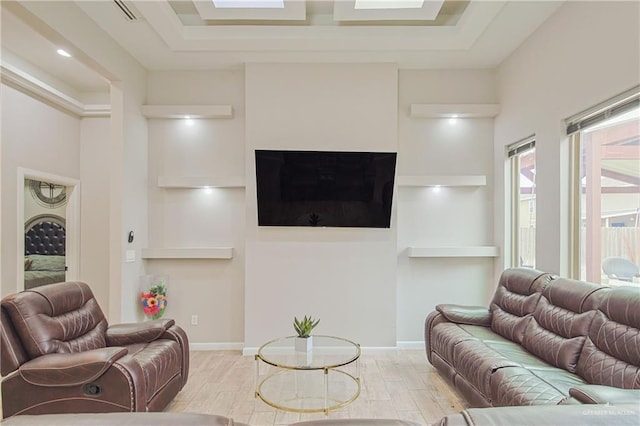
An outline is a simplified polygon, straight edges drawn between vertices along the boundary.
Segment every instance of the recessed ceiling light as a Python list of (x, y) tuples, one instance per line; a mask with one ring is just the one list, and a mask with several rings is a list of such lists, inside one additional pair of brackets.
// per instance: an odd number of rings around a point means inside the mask
[(284, 0), (212, 0), (216, 8), (277, 8), (284, 9)]
[(355, 0), (354, 8), (357, 9), (422, 9), (425, 0)]
[(66, 50), (62, 49), (57, 49), (57, 53), (62, 56), (67, 57), (71, 57), (71, 53), (70, 55)]

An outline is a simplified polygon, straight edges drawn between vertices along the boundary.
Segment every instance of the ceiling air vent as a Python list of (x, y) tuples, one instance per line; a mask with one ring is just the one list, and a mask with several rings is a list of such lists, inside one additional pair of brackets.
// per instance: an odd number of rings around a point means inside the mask
[(132, 6), (128, 6), (124, 1), (120, 0), (113, 0), (114, 2), (126, 17), (128, 20), (132, 21), (136, 21), (138, 20), (138, 16), (134, 13), (134, 10)]

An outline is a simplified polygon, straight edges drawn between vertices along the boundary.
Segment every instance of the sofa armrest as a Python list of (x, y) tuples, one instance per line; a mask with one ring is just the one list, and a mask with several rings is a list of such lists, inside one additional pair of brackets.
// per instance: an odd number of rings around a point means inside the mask
[(124, 346), (139, 343), (148, 343), (158, 339), (171, 327), (176, 323), (173, 319), (161, 319), (157, 320), (139, 323), (116, 324), (108, 327), (105, 333), (106, 342), (107, 346)]
[(19, 373), (26, 382), (39, 386), (74, 386), (93, 381), (99, 377), (117, 360), (128, 354), (127, 348), (115, 347), (113, 348), (102, 348), (88, 351), (71, 353), (57, 353), (40, 356), (23, 364), (19, 369)]
[(486, 326), (491, 326), (491, 313), (488, 308), (479, 306), (468, 306), (449, 304), (440, 304), (436, 306), (436, 310), (442, 314), (449, 321), (460, 324), (464, 324)]
[(598, 385), (583, 385), (570, 388), (569, 393), (570, 395), (579, 401), (586, 404), (612, 404), (616, 405), (625, 404), (640, 404), (640, 389), (625, 389), (608, 386)]

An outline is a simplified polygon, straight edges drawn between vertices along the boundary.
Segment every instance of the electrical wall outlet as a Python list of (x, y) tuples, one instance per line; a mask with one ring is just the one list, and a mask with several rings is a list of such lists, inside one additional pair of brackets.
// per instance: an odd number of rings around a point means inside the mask
[(191, 325), (198, 325), (198, 315), (192, 315), (191, 318)]

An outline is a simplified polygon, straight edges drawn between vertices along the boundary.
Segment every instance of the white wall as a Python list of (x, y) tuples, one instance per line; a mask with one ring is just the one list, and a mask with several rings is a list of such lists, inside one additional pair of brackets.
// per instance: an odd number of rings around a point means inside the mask
[(397, 69), (393, 65), (305, 64), (247, 64), (246, 69), (246, 206), (245, 347), (256, 347), (273, 338), (294, 333), (292, 325), (294, 316), (311, 315), (322, 320), (315, 332), (354, 339), (365, 346), (394, 346), (396, 341), (396, 225), (394, 219), (390, 229), (284, 228), (265, 228), (257, 226), (254, 149), (344, 150), (397, 152)]
[(567, 276), (569, 272), (568, 255), (568, 151), (563, 120), (603, 101), (640, 83), (640, 4), (636, 2), (603, 2), (567, 2), (550, 18), (499, 68), (498, 79), (502, 113), (496, 118), (494, 159), (495, 165), (495, 239), (505, 243), (505, 224), (507, 207), (503, 203), (505, 187), (504, 176), (505, 146), (536, 133), (537, 205), (536, 264), (539, 269)]
[[(136, 301), (138, 282), (145, 268), (139, 258), (139, 247), (147, 244), (146, 209), (147, 143), (146, 122), (140, 111), (140, 107), (146, 100), (146, 73), (140, 64), (93, 22), (87, 19), (87, 15), (81, 8), (100, 7), (99, 2), (24, 2), (16, 6), (36, 15), (50, 26), (46, 30), (57, 34), (58, 40), (64, 40), (67, 45), (84, 54), (77, 57), (86, 65), (100, 74), (111, 82), (110, 98), (111, 110), (107, 156), (95, 160), (108, 163), (109, 183), (108, 192), (109, 206), (103, 217), (110, 236), (104, 242), (108, 247), (108, 301), (100, 304), (112, 323), (133, 319), (138, 308)], [(136, 230), (137, 261), (130, 263), (124, 263), (124, 251), (128, 247), (126, 241), (128, 230)], [(90, 93), (86, 99), (95, 99), (100, 97)]]
[[(446, 120), (408, 118), (410, 103), (495, 103), (495, 79), (492, 71), (401, 71), (387, 65), (250, 65), (246, 72), (155, 72), (148, 76), (148, 104), (232, 104), (235, 116), (231, 119), (195, 119), (191, 125), (180, 119), (149, 119), (149, 248), (232, 246), (235, 252), (232, 260), (144, 260), (146, 274), (169, 275), (170, 304), (167, 313), (187, 329), (192, 341), (214, 347), (243, 346), (251, 349), (274, 337), (293, 333), (292, 317), (310, 314), (322, 319), (317, 332), (351, 337), (366, 346), (393, 346), (398, 342), (421, 342), (425, 316), (439, 302), (483, 304), (494, 287), (493, 259), (407, 259), (406, 248), (411, 245), (492, 245), (492, 151), (493, 119), (460, 120), (454, 127)], [(257, 226), (254, 155), (256, 148), (399, 151), (398, 174), (468, 174), (489, 176), (487, 187), (445, 189), (436, 197), (426, 189), (395, 188), (392, 229), (270, 228)], [(175, 189), (157, 188), (158, 176), (173, 177), (189, 176), (245, 180), (246, 190), (241, 188)], [(199, 326), (190, 325), (191, 315), (199, 315)]]
[(448, 118), (409, 118), (410, 104), (463, 104), (494, 103), (496, 98), (494, 73), (487, 70), (447, 70), (442, 71), (404, 71), (400, 72), (399, 97), (399, 154), (398, 175), (483, 175), (487, 177), (487, 185), (479, 187), (443, 187), (436, 191), (430, 187), (399, 187), (397, 192), (398, 226), (397, 262), (398, 266), (398, 342), (416, 342), (424, 340), (424, 321), (427, 315), (439, 303), (485, 305), (495, 286), (493, 272), (494, 258), (407, 258), (407, 247), (453, 247), (494, 245), (492, 228), (493, 156), (493, 118), (456, 119), (452, 121)]
[(79, 119), (32, 98), (9, 86), (1, 84), (0, 106), (2, 110), (1, 148), (2, 152), (2, 189), (1, 193), (3, 209), (2, 220), (2, 277), (1, 286), (2, 296), (18, 290), (17, 275), (18, 260), (22, 258), (22, 254), (17, 252), (18, 238), (24, 236), (24, 218), (17, 218), (18, 192), (18, 185), (23, 186), (23, 181), (18, 182), (18, 167), (25, 168), (74, 179), (79, 179), (80, 125)]
[(85, 118), (81, 120), (80, 133), (81, 142), (80, 147), (81, 212), (80, 218), (81, 228), (80, 240), (81, 252), (81, 263), (80, 274), (81, 280), (87, 282), (91, 287), (101, 307), (106, 312), (109, 303), (109, 264), (108, 260), (109, 246), (109, 192), (110, 172), (109, 162), (99, 160), (109, 158), (110, 148), (109, 140), (110, 130), (110, 118)]
[[(195, 119), (188, 123), (182, 119), (149, 119), (149, 167), (148, 180), (149, 214), (149, 248), (233, 247), (233, 258), (229, 260), (145, 260), (146, 274), (169, 275), (169, 304), (165, 315), (173, 318), (187, 330), (191, 342), (211, 344), (216, 348), (241, 347), (244, 339), (244, 282), (245, 196), (243, 188), (179, 189), (167, 189), (157, 187), (158, 177), (209, 177), (219, 182), (244, 180), (244, 74), (240, 71), (223, 72), (160, 72), (150, 74), (148, 81), (149, 104), (190, 105), (217, 104), (232, 105), (235, 117), (228, 119)], [(191, 325), (191, 315), (198, 315), (198, 325)]]

